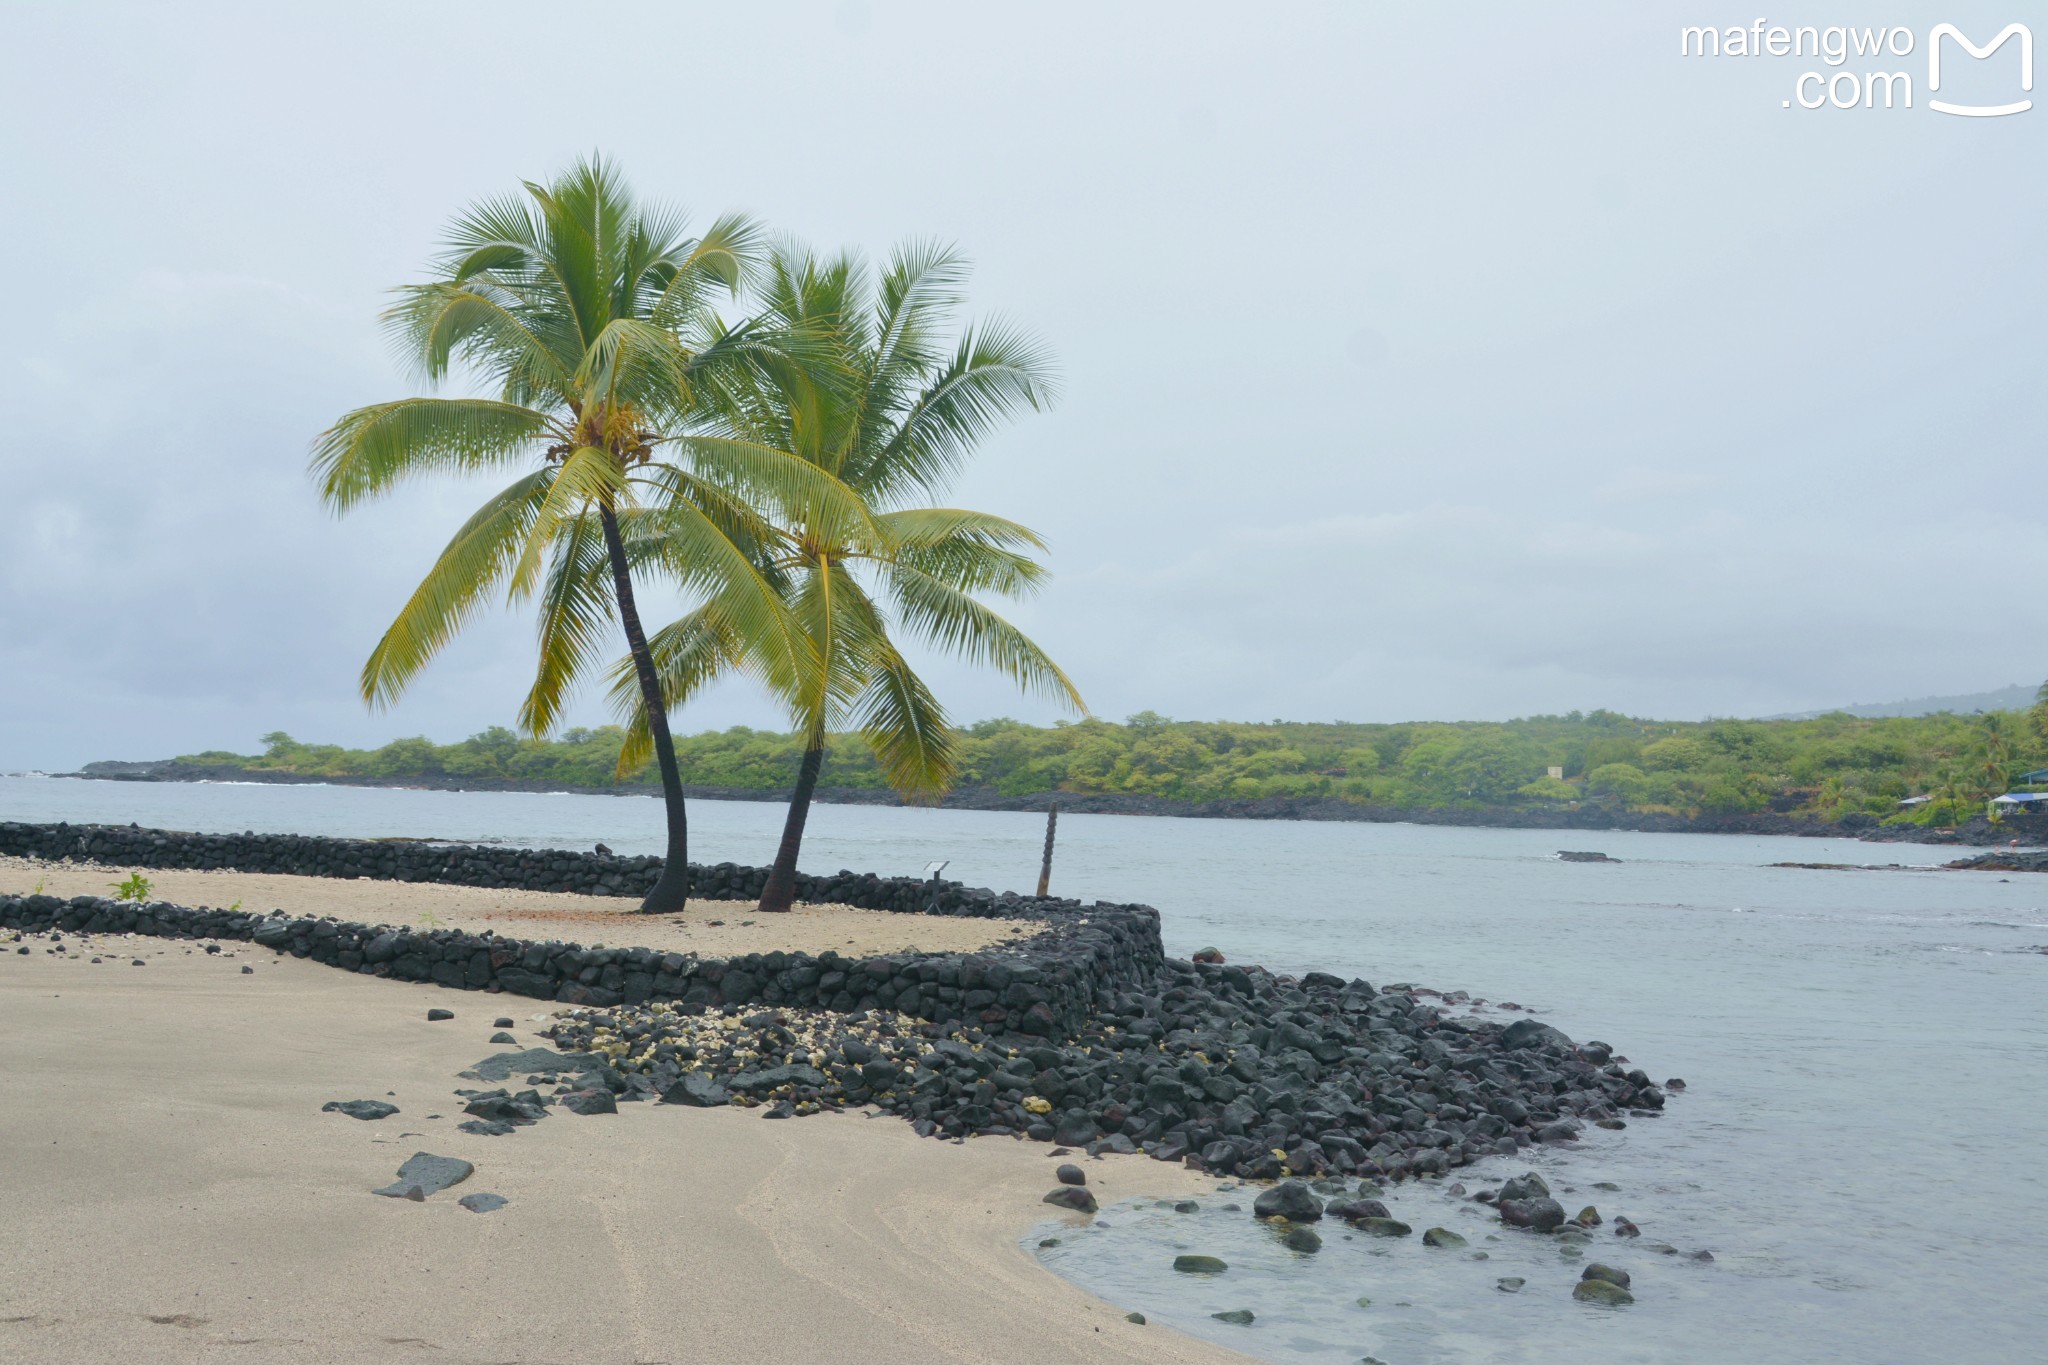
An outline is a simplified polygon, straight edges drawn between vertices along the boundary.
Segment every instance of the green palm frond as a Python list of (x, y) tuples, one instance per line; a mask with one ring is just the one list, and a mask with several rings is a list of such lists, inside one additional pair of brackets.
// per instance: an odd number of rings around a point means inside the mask
[(874, 656), (867, 688), (858, 700), (854, 721), (893, 789), (912, 797), (935, 798), (950, 786), (958, 766), (950, 724), (935, 697), (893, 647), (885, 647)]
[[(672, 707), (684, 705), (725, 674), (745, 668), (747, 657), (741, 633), (717, 603), (707, 603), (653, 634), (648, 643), (664, 697)], [(642, 769), (652, 756), (652, 741), (640, 683), (633, 661), (628, 657), (611, 666), (608, 679), (613, 708), (625, 720), (626, 738), (617, 762), (616, 774), (622, 778)]]
[(1086, 705), (1075, 686), (1042, 649), (1005, 619), (963, 591), (900, 562), (889, 569), (893, 596), (900, 608), (902, 625), (930, 646), (974, 664), (993, 668), (1011, 678), (1023, 690), (1086, 712)]
[(554, 538), (553, 559), (540, 601), (538, 662), (534, 682), (522, 704), (518, 721), (527, 734), (543, 735), (552, 731), (576, 682), (602, 651), (602, 636), (615, 622), (610, 563), (597, 512), (585, 509)]
[(324, 502), (341, 513), (384, 492), (402, 478), (427, 474), (478, 472), (531, 458), (537, 440), (548, 432), (548, 417), (531, 409), (490, 400), (413, 398), (369, 406), (346, 414), (316, 442), (310, 463)]
[(553, 484), (556, 471), (546, 467), (520, 479), (485, 503), (451, 540), (374, 649), (361, 674), (361, 689), (366, 701), (375, 707), (391, 704), (409, 682), (476, 613), (494, 587), (508, 575)]
[[(998, 668), (1025, 689), (1086, 713), (1077, 689), (1033, 641), (974, 597), (978, 593), (1025, 596), (1044, 582), (1043, 539), (1015, 521), (965, 509), (900, 505), (907, 495), (939, 486), (998, 420), (1052, 401), (1051, 363), (1039, 343), (1002, 323), (948, 333), (967, 265), (950, 247), (925, 243), (899, 248), (879, 277), (850, 253), (820, 259), (786, 243), (769, 252), (756, 284), (770, 344), (750, 349), (725, 336), (716, 341), (742, 361), (719, 369), (716, 400), (700, 407), (716, 421), (674, 442), (695, 472), (775, 522), (766, 534), (740, 535), (768, 556), (788, 617), (722, 635), (724, 654), (689, 654), (705, 671), (687, 679), (695, 687), (714, 671), (749, 673), (782, 702), (798, 732), (814, 738), (848, 725), (864, 737), (898, 791), (928, 797), (952, 778), (951, 734), (940, 706), (891, 638), (894, 629), (970, 662)], [(614, 700), (631, 713), (630, 692), (616, 688)], [(660, 476), (673, 491), (684, 486), (673, 474)]]
[(612, 453), (596, 446), (582, 446), (569, 453), (559, 467), (547, 495), (536, 512), (525, 543), (509, 577), (509, 597), (516, 601), (531, 593), (550, 550), (594, 507), (615, 507), (626, 490), (623, 471)]

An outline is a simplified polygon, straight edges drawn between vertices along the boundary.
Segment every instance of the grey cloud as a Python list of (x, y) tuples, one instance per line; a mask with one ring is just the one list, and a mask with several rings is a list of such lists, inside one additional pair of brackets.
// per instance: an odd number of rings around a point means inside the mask
[[(415, 276), (454, 209), (601, 146), (647, 191), (707, 213), (745, 207), (798, 237), (877, 252), (910, 235), (956, 239), (980, 264), (971, 297), (1043, 331), (1065, 364), (1067, 401), (992, 441), (954, 500), (1011, 514), (1048, 535), (1056, 582), (1012, 614), (1055, 652), (1102, 714), (1384, 719), (1500, 716), (1603, 705), (1658, 715), (1756, 713), (1986, 687), (2048, 673), (2037, 575), (2048, 282), (2037, 262), (2047, 110), (1997, 121), (1782, 110), (1785, 64), (1678, 60), (1672, 14), (1654, 6), (1040, 6), (1020, 11), (827, 3), (719, 12), (627, 3), (610, 12), (676, 69), (573, 107), (533, 97), (531, 35), (552, 9), (506, 3), (489, 29), (437, 7), (21, 9), (0, 59), (0, 240), (16, 268), (0, 352), (7, 492), (0, 500), (0, 768), (247, 744), (273, 726), (359, 744), (414, 731), (449, 739), (511, 716), (525, 679), (528, 622), (492, 617), (385, 716), (362, 710), (353, 677), (378, 630), (483, 487), (432, 486), (337, 523), (318, 508), (303, 474), (309, 438), (344, 408), (407, 391), (373, 325), (387, 288)], [(935, 661), (932, 674), (957, 716), (1052, 716), (994, 679)], [(745, 687), (725, 687), (683, 718), (684, 727), (779, 722)], [(1892, 23), (1988, 17), (1902, 2)]]

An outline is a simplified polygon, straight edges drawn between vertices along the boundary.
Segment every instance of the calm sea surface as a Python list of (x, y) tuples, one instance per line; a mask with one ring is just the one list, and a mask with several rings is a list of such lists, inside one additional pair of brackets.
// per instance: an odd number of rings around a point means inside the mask
[[(1504, 1231), (1439, 1185), (1401, 1187), (1387, 1199), (1398, 1218), (1463, 1232), (1466, 1251), (1354, 1239), (1331, 1227), (1323, 1252), (1305, 1258), (1283, 1251), (1244, 1211), (1113, 1207), (1097, 1231), (1040, 1230), (1061, 1243), (1040, 1253), (1048, 1267), (1129, 1309), (1275, 1362), (1672, 1361), (2010, 1362), (2048, 1359), (2048, 1176), (2048, 956), (2021, 950), (2048, 942), (2048, 875), (1771, 870), (1771, 861), (1937, 863), (1949, 850), (1852, 842), (1693, 835), (1597, 834), (1071, 815), (1061, 818), (1053, 887), (1060, 894), (1158, 905), (1170, 952), (1216, 945), (1233, 961), (1434, 986), (1522, 1004), (1576, 1037), (1607, 1040), (1656, 1077), (1688, 1080), (1661, 1119), (1460, 1173), (1469, 1187), (1535, 1166), (1567, 1205), (1631, 1217), (1645, 1235), (1628, 1243), (1599, 1228), (1586, 1254), (1632, 1271), (1637, 1304), (1617, 1312), (1571, 1302), (1579, 1267), (1549, 1239)], [(102, 821), (197, 830), (420, 836), (538, 846), (659, 852), (659, 805), (649, 798), (0, 778), (0, 819)], [(969, 884), (1032, 889), (1043, 819), (1003, 813), (822, 806), (812, 815), (805, 867), (916, 874), (932, 859)], [(783, 812), (774, 804), (693, 802), (695, 859), (766, 862)], [(1168, 1265), (1181, 1249), (1220, 1254), (1233, 1268), (1216, 1279), (1174, 1275)], [(1560, 840), (1622, 859), (1621, 865), (1558, 863)], [(1711, 1264), (1655, 1253), (1658, 1242), (1715, 1253)], [(1258, 1315), (1248, 1328), (1216, 1322), (1208, 1314), (1243, 1307)], [(1503, 1275), (1528, 1281), (1518, 1294), (1495, 1288)]]

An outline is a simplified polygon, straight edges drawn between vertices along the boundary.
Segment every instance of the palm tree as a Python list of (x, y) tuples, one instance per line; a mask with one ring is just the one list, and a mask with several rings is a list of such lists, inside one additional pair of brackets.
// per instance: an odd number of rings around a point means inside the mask
[[(789, 910), (806, 819), (832, 731), (851, 727), (866, 740), (891, 786), (908, 796), (933, 798), (949, 785), (957, 767), (951, 729), (940, 703), (902, 655), (891, 632), (1003, 672), (1020, 686), (1086, 714), (1079, 691), (1037, 644), (975, 597), (979, 592), (1018, 597), (1036, 590), (1046, 571), (1028, 553), (1046, 548), (1029, 528), (990, 514), (919, 504), (942, 488), (987, 430), (1021, 408), (1039, 409), (1053, 396), (1049, 363), (1037, 342), (999, 322), (945, 334), (967, 268), (950, 249), (914, 245), (897, 252), (876, 284), (864, 263), (845, 255), (822, 261), (789, 247), (771, 256), (762, 288), (764, 314), (777, 328), (832, 338), (838, 354), (829, 382), (818, 382), (816, 370), (785, 366), (745, 392), (730, 418), (734, 438), (788, 451), (830, 474), (866, 501), (873, 520), (803, 513), (779, 522), (768, 560), (809, 648), (766, 653), (753, 647), (719, 602), (708, 603), (657, 634), (651, 645), (666, 697), (677, 704), (724, 672), (742, 669), (764, 682), (788, 710), (805, 744), (783, 834), (760, 904), (761, 911)], [(614, 673), (614, 697), (635, 714), (623, 763), (643, 755), (650, 718), (622, 668)]]
[(501, 585), (509, 603), (539, 597), (539, 662), (518, 722), (534, 738), (550, 731), (616, 618), (647, 710), (667, 808), (667, 865), (642, 910), (680, 910), (687, 899), (687, 814), (659, 678), (639, 617), (635, 570), (715, 602), (735, 639), (764, 654), (801, 647), (801, 637), (758, 560), (769, 525), (758, 508), (864, 520), (860, 502), (816, 466), (775, 449), (705, 433), (711, 415), (749, 385), (754, 366), (791, 363), (802, 342), (752, 322), (728, 328), (713, 311), (718, 297), (732, 297), (756, 259), (758, 230), (744, 217), (726, 216), (693, 238), (676, 212), (638, 204), (614, 166), (598, 158), (577, 164), (550, 184), (474, 205), (455, 219), (432, 281), (404, 288), (384, 319), (396, 343), (430, 386), (460, 365), (495, 397), (410, 397), (350, 411), (316, 441), (311, 464), (326, 504), (343, 513), (414, 475), (524, 470), (459, 529), (374, 649), (359, 679), (367, 703), (387, 706)]

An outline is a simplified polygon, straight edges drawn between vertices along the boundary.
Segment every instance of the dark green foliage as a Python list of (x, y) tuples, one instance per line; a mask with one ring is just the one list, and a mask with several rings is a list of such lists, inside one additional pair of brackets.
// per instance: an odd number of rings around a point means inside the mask
[[(1602, 711), (1489, 723), (1386, 724), (1185, 722), (1144, 711), (1119, 724), (1094, 719), (1042, 728), (1004, 719), (981, 721), (958, 732), (959, 784), (1018, 796), (1044, 792), (1139, 794), (1184, 801), (1326, 798), (1399, 809), (1596, 804), (1615, 808), (1715, 815), (1765, 811), (1833, 818), (1854, 812), (1942, 825), (1974, 815), (2018, 773), (2048, 766), (2048, 705), (2021, 713), (1861, 719), (1839, 713), (1803, 721), (1648, 722)], [(493, 779), (610, 788), (623, 733), (609, 727), (568, 730), (552, 741), (528, 741), (499, 726), (449, 746), (409, 737), (369, 751), (302, 744), (281, 733), (264, 736), (265, 754), (249, 758), (212, 750), (180, 761), (337, 776)], [(677, 739), (679, 756), (694, 782), (713, 787), (780, 790), (791, 785), (803, 750), (797, 737), (740, 727)], [(831, 738), (822, 786), (876, 789), (887, 786), (866, 747), (853, 736)], [(1934, 798), (1904, 813), (1897, 802), (1915, 794)], [(651, 773), (629, 783), (653, 787)]]

